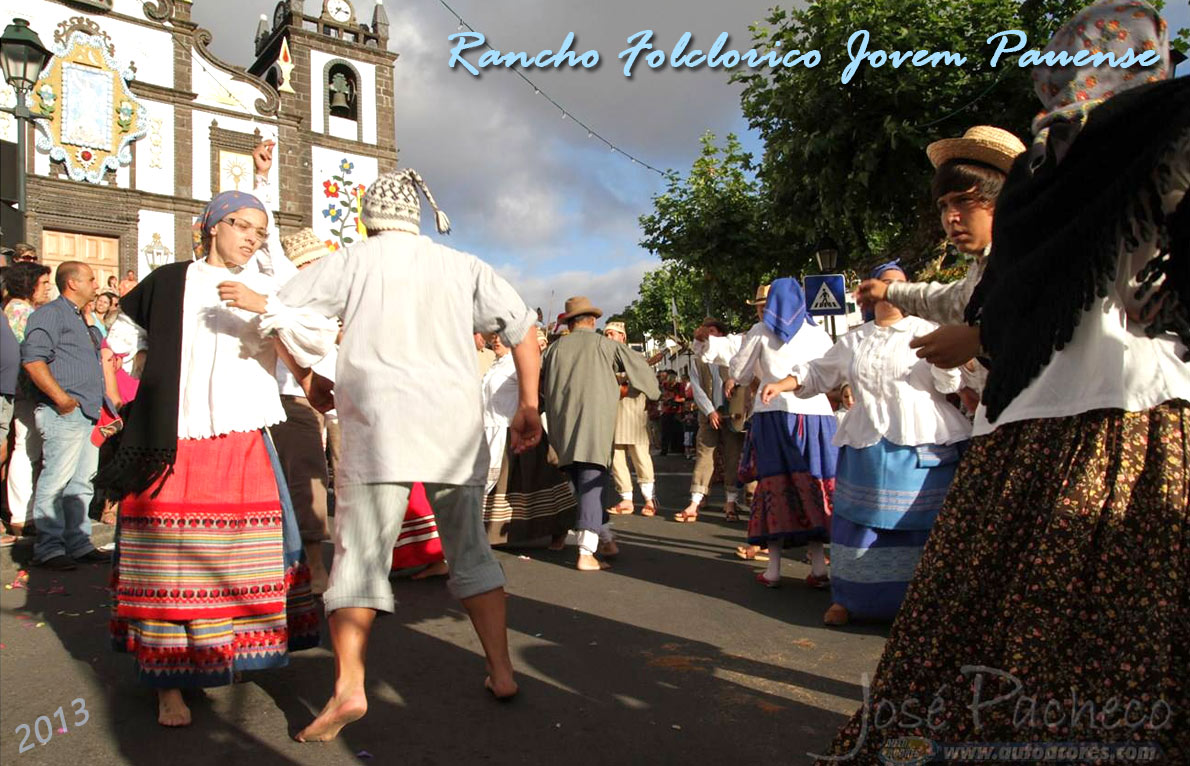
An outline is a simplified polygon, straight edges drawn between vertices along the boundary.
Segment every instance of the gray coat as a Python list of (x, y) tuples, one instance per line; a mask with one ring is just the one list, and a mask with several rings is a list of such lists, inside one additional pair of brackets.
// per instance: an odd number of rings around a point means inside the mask
[(560, 467), (579, 462), (607, 467), (611, 462), (619, 397), (619, 387), (615, 374), (618, 362), (628, 376), (629, 384), (653, 401), (660, 397), (660, 390), (654, 373), (641, 355), (625, 345), (611, 340), (588, 328), (577, 328), (547, 348), (542, 361), (542, 379), (550, 443), (558, 454)]

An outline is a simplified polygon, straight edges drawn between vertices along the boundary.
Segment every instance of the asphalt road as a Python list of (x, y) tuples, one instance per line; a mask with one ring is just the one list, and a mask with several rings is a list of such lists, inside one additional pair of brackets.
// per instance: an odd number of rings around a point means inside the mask
[[(30, 568), (26, 587), (0, 590), (0, 763), (27, 766), (125, 764), (463, 764), (803, 764), (823, 748), (861, 699), (861, 674), (873, 672), (887, 633), (886, 625), (827, 629), (820, 624), (830, 596), (801, 583), (809, 569), (797, 552), (783, 560), (784, 588), (769, 591), (752, 582), (757, 566), (733, 556), (745, 525), (724, 523), (717, 492), (696, 524), (677, 524), (665, 518), (615, 517), (622, 554), (609, 572), (581, 573), (572, 568), (577, 551), (501, 550), (497, 554), (507, 573), (510, 641), (522, 691), (512, 703), (496, 703), (483, 689), (482, 651), (460, 606), (448, 596), (443, 581), (393, 580), (399, 611), (378, 621), (370, 646), (369, 714), (330, 744), (297, 744), (290, 736), (309, 722), (330, 693), (335, 668), (326, 646), (291, 656), (288, 668), (246, 675), (243, 683), (190, 695), (195, 724), (185, 730), (167, 730), (157, 726), (154, 694), (136, 683), (131, 660), (108, 649), (106, 568), (95, 566), (57, 575)], [(684, 506), (691, 464), (680, 458), (657, 458), (659, 493), (668, 515)], [(3, 583), (12, 583), (18, 570), (8, 553), (2, 560)]]

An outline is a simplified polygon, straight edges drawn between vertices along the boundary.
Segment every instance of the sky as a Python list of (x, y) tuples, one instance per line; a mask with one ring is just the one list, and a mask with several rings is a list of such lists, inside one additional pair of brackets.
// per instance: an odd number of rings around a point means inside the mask
[[(548, 317), (560, 312), (567, 296), (586, 295), (609, 315), (634, 300), (642, 274), (661, 263), (640, 246), (639, 216), (652, 212), (652, 197), (664, 189), (662, 178), (591, 136), (512, 72), (493, 66), (478, 76), (447, 66), (460, 21), (438, 0), (387, 0), (391, 49), (400, 55), (395, 67), (396, 132), (400, 166), (418, 169), (453, 225), (445, 243), (485, 259), (513, 284), (531, 307), (541, 307)], [(751, 49), (749, 25), (765, 19), (772, 0), (445, 0), (464, 21), (500, 51), (557, 50), (569, 31), (575, 33), (574, 51), (594, 49), (601, 55), (598, 67), (522, 70), (540, 90), (617, 147), (656, 168), (686, 172), (699, 153), (699, 137), (708, 130), (720, 137), (734, 131), (758, 160), (764, 147), (739, 112), (739, 91), (722, 69), (652, 70), (639, 61), (629, 79), (617, 54), (629, 47), (628, 36), (652, 29), (656, 48), (668, 50), (685, 31), (693, 35), (692, 47), (707, 49), (721, 32), (730, 33), (729, 49)], [(271, 19), (276, 0), (194, 0), (192, 19), (213, 32), (212, 51), (229, 63), (247, 67), (252, 58), (255, 21), (262, 12)], [(1164, 9), (1172, 30), (1190, 26), (1190, 2), (1170, 0)], [(358, 18), (369, 23), (375, 0), (353, 0)], [(306, 15), (319, 16), (323, 0), (305, 0)], [(423, 230), (430, 234), (430, 218), (424, 217)], [(466, 54), (474, 64), (478, 52)]]

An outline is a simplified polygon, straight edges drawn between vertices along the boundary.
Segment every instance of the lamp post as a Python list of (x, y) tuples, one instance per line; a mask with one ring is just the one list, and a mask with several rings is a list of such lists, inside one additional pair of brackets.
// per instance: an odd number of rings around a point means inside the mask
[(16, 106), (11, 112), (17, 119), (17, 150), (20, 166), (18, 174), (18, 204), (23, 228), (27, 212), (26, 189), (26, 174), (27, 170), (25, 145), (26, 123), (33, 117), (26, 104), (26, 95), (35, 85), (51, 55), (25, 19), (14, 18), (0, 37), (0, 62), (5, 80), (16, 92)]
[[(818, 243), (815, 255), (820, 274), (832, 273), (838, 264), (839, 250), (837, 244), (830, 237), (826, 237)], [(830, 333), (833, 340), (837, 340), (835, 318), (832, 314), (829, 318), (830, 324)]]

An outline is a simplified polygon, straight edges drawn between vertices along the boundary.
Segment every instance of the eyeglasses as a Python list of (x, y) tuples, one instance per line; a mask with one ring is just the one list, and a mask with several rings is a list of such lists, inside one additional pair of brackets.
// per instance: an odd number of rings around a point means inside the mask
[(269, 234), (268, 229), (255, 227), (249, 222), (241, 218), (227, 217), (220, 222), (230, 223), (241, 235), (255, 237), (256, 242), (266, 242)]
[(19, 262), (36, 262), (38, 257), (34, 254), (25, 253), (14, 257), (14, 261)]

